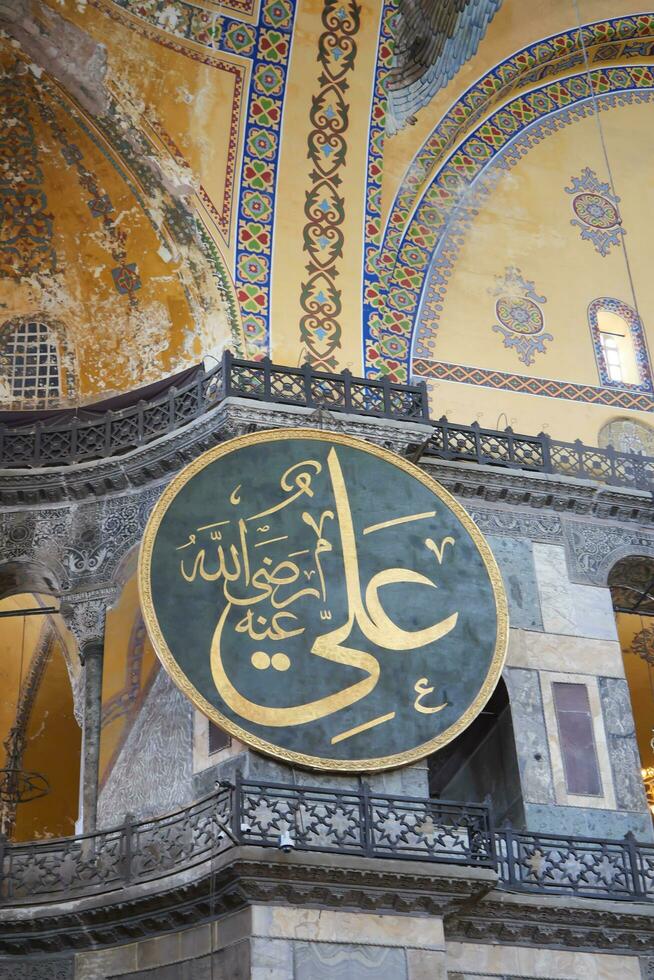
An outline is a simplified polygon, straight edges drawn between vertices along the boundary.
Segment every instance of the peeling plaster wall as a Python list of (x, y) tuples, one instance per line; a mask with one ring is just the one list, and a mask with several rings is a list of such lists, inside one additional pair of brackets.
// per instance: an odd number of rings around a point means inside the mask
[(6, 36), (0, 42), (0, 110), (2, 114), (0, 196), (4, 217), (0, 256), (0, 347), (19, 317), (57, 323), (57, 346), (62, 364), (59, 398), (18, 400), (14, 366), (0, 356), (0, 407), (47, 408), (83, 403), (137, 387), (201, 361), (206, 354), (219, 355), (226, 345), (238, 348), (240, 324), (231, 281), (219, 248), (207, 230), (192, 198), (198, 183), (189, 167), (153, 136), (159, 124), (156, 109), (112, 74), (106, 45), (44, 4), (10, 1), (0, 4), (0, 24)]

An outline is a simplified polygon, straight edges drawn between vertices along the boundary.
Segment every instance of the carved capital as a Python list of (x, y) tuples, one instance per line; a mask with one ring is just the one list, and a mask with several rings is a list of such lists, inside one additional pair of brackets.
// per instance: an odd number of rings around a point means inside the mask
[(68, 595), (61, 605), (60, 611), (69, 630), (77, 640), (78, 652), (83, 664), (88, 657), (95, 655), (101, 656), (104, 648), (105, 622), (106, 611), (116, 600), (119, 594), (119, 589), (109, 588), (90, 592), (76, 593)]

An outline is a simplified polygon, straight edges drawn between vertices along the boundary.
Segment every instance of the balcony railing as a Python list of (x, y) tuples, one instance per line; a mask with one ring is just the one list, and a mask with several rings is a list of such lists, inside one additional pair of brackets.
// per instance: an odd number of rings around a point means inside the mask
[(637, 453), (621, 453), (609, 446), (602, 448), (587, 446), (579, 440), (569, 443), (555, 440), (545, 433), (533, 436), (514, 433), (511, 427), (503, 430), (484, 429), (479, 424), (459, 425), (442, 418), (432, 423), (433, 432), (424, 453), (444, 459), (469, 461), (483, 464), (576, 477), (618, 486), (626, 486), (654, 492), (654, 458)]
[(117, 411), (108, 410), (96, 419), (72, 417), (63, 422), (36, 423), (33, 427), (21, 426), (13, 428), (0, 424), (0, 468), (28, 468), (66, 465), (120, 455), (175, 431), (203, 415), (230, 395), (275, 404), (313, 408), (406, 421), (427, 421), (428, 415), (426, 390), (423, 385), (402, 385), (383, 380), (371, 380), (355, 377), (347, 371), (337, 374), (314, 371), (309, 365), (299, 368), (276, 366), (269, 360), (247, 361), (236, 358), (228, 350), (223, 356), (222, 362), (209, 371), (200, 372), (179, 388), (171, 387), (166, 393)]
[(179, 429), (209, 411), (230, 395), (266, 403), (318, 409), (393, 420), (420, 422), (432, 425), (433, 433), (424, 447), (425, 454), (448, 460), (459, 460), (523, 470), (572, 476), (618, 486), (654, 491), (654, 458), (631, 453), (554, 440), (544, 433), (534, 436), (515, 433), (510, 429), (498, 430), (452, 423), (443, 417), (436, 421), (429, 420), (427, 392), (424, 383), (409, 385), (356, 377), (345, 371), (339, 374), (316, 371), (308, 365), (298, 368), (275, 365), (270, 360), (246, 361), (225, 352), (221, 363), (209, 371), (200, 372), (181, 386), (118, 411), (109, 410), (95, 418), (68, 417), (65, 422), (54, 420), (29, 426), (10, 427), (0, 424), (0, 468), (27, 468), (60, 466), (118, 456)]
[(237, 780), (235, 784), (222, 784), (216, 792), (179, 811), (156, 819), (126, 822), (120, 827), (77, 837), (4, 845), (0, 860), (0, 904), (6, 906), (61, 901), (114, 891), (129, 885), (160, 879), (203, 863), (239, 844), (301, 851), (388, 858), (497, 869), (501, 885), (509, 890), (654, 903), (654, 845), (638, 844), (632, 836), (621, 840), (601, 840), (533, 834), (506, 829), (495, 832), (487, 806), (372, 793), (366, 786), (360, 791)]

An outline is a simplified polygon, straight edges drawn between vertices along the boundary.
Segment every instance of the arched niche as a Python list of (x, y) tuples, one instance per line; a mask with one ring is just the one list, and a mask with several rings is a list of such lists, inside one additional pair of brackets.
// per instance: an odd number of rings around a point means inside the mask
[(610, 445), (617, 451), (627, 453), (641, 453), (647, 456), (654, 457), (654, 428), (641, 421), (625, 418), (619, 418), (610, 421), (601, 427), (598, 434), (598, 444), (602, 449)]
[(630, 555), (619, 559), (609, 572), (608, 581), (615, 611), (618, 636), (622, 653), (626, 680), (628, 685), (643, 780), (650, 808), (654, 816), (654, 557), (646, 555)]
[[(0, 684), (3, 694), (0, 704), (0, 767), (33, 772), (44, 778), (47, 792), (38, 798), (17, 802), (8, 791), (0, 798), (0, 823), (4, 832), (15, 841), (73, 834), (78, 814), (81, 731), (76, 715), (74, 689), (81, 673), (73, 639), (66, 629), (51, 594), (22, 591), (16, 583), (11, 592), (0, 599)], [(11, 579), (15, 583), (25, 579), (25, 570)], [(44, 580), (40, 568), (41, 576), (27, 576), (32, 583)], [(12, 787), (3, 779), (3, 791)]]

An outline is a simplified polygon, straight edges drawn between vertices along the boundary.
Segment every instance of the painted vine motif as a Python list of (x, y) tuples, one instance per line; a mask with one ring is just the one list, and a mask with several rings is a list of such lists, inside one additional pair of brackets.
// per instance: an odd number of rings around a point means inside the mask
[(360, 7), (352, 0), (325, 0), (322, 15), (324, 30), (319, 39), (318, 58), (322, 71), (319, 77), (320, 91), (312, 99), (310, 113), (311, 130), (308, 137), (308, 155), (313, 167), (309, 175), (312, 183), (306, 198), (304, 213), (307, 220), (303, 232), (303, 250), (309, 253), (308, 278), (301, 286), (300, 303), (303, 313), (300, 322), (300, 337), (309, 361), (318, 369), (333, 370), (337, 365), (334, 353), (341, 345), (341, 293), (334, 282), (339, 274), (336, 261), (343, 257), (343, 226), (345, 215), (344, 198), (338, 193), (342, 180), (340, 173), (346, 164), (347, 146), (345, 136), (349, 123), (349, 106), (344, 97), (348, 87), (347, 77), (354, 67), (357, 51), (355, 37), (360, 27)]

